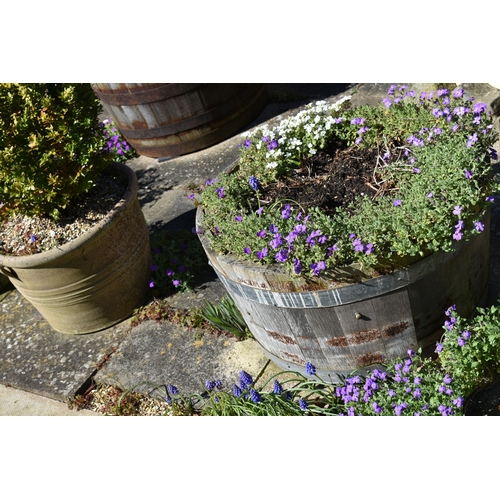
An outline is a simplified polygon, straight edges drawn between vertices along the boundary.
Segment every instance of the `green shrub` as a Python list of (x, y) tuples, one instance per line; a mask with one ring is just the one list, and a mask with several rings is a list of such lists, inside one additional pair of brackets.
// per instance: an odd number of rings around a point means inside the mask
[(103, 150), (106, 142), (98, 116), (101, 111), (101, 105), (89, 84), (53, 84), (38, 83), (34, 84), (0, 84), (0, 214), (21, 213), (25, 215), (47, 215), (55, 219), (71, 200), (92, 188), (97, 177), (110, 159), (110, 153)]

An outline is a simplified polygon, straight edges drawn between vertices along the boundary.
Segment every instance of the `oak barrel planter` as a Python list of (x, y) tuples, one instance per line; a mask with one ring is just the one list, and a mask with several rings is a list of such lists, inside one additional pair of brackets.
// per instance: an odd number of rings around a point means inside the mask
[(151, 157), (169, 157), (187, 154), (206, 148), (222, 141), (235, 134), (257, 116), (265, 106), (267, 97), (267, 88), (265, 84), (222, 84), (210, 83), (206, 84), (152, 83), (94, 83), (93, 89), (112, 120), (133, 148), (141, 155)]
[[(339, 382), (339, 374), (345, 376), (356, 370), (367, 372), (368, 368), (407, 355), (407, 350), (432, 346), (442, 335), (446, 309), (455, 303), (461, 316), (469, 316), (477, 305), (484, 301), (487, 292), (489, 263), (489, 211), (484, 220), (485, 229), (467, 242), (458, 242), (454, 252), (432, 254), (398, 271), (352, 284), (346, 284), (324, 279), (309, 281), (301, 278), (292, 280), (279, 265), (266, 266), (241, 260), (231, 255), (221, 255), (214, 251), (203, 231), (202, 207), (197, 208), (197, 228), (200, 240), (214, 270), (242, 313), (254, 337), (269, 358), (282, 368), (299, 371), (306, 376), (305, 363), (311, 362), (325, 381)], [(344, 275), (350, 269), (343, 269)]]
[(25, 256), (0, 256), (0, 271), (7, 276), (20, 293), (34, 306), (55, 330), (69, 334), (82, 334), (94, 332), (107, 328), (127, 318), (147, 300), (149, 274), (150, 254), (149, 234), (147, 225), (137, 198), (138, 184), (134, 171), (124, 164), (113, 164), (112, 168), (127, 179), (128, 185), (122, 198), (101, 221), (82, 235), (72, 241), (42, 253)]

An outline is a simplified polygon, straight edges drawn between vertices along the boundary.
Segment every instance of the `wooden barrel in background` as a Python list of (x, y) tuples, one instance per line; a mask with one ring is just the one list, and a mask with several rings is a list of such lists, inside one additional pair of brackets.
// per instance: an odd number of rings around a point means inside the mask
[(232, 136), (257, 117), (264, 107), (267, 99), (267, 88), (265, 84), (203, 84), (155, 83), (151, 84), (139, 83), (96, 83), (91, 85), (103, 106), (120, 131), (133, 148), (141, 155), (150, 157), (177, 156), (194, 152), (216, 144)]
[(202, 208), (197, 209), (197, 228), (201, 242), (212, 266), (243, 315), (254, 337), (269, 358), (282, 368), (298, 371), (305, 375), (305, 363), (311, 361), (324, 381), (340, 382), (338, 375), (347, 376), (355, 370), (366, 372), (368, 364), (373, 367), (407, 355), (408, 348), (415, 351), (420, 347), (434, 351), (435, 342), (442, 336), (446, 309), (456, 303), (458, 315), (469, 317), (476, 306), (485, 300), (488, 284), (489, 262), (489, 213), (485, 221), (485, 230), (467, 242), (457, 242), (455, 252), (432, 254), (401, 270), (354, 284), (328, 283), (324, 279), (315, 281), (299, 278), (294, 280), (278, 265), (265, 266), (240, 260), (233, 256), (216, 254), (203, 232)]

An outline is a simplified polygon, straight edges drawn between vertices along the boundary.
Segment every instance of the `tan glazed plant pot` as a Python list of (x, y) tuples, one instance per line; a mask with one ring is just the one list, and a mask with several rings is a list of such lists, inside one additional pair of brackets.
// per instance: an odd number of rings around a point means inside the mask
[(462, 316), (467, 317), (485, 298), (488, 283), (489, 261), (489, 211), (484, 221), (485, 230), (466, 242), (458, 242), (454, 252), (432, 254), (406, 267), (391, 273), (349, 284), (323, 279), (308, 281), (302, 278), (292, 279), (278, 264), (266, 266), (241, 260), (231, 255), (221, 255), (214, 251), (203, 231), (203, 214), (200, 206), (197, 211), (197, 228), (200, 240), (212, 266), (244, 317), (252, 334), (267, 356), (281, 368), (296, 370), (306, 375), (305, 364), (311, 362), (325, 381), (340, 382), (339, 374), (346, 376), (356, 370), (384, 363), (407, 355), (407, 351), (432, 346), (443, 335), (444, 311), (454, 303)]
[(71, 334), (82, 334), (94, 332), (107, 328), (127, 318), (138, 307), (144, 303), (147, 297), (149, 275), (150, 249), (148, 228), (137, 198), (138, 184), (134, 171), (124, 164), (114, 164), (112, 168), (117, 168), (128, 180), (128, 186), (124, 195), (108, 215), (89, 231), (72, 241), (61, 246), (42, 253), (26, 256), (0, 256), (0, 271), (7, 276), (20, 293), (35, 307), (56, 331)]

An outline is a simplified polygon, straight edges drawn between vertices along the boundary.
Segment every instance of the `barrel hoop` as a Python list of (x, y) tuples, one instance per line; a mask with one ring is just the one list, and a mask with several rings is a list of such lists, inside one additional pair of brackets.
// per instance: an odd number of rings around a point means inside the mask
[(199, 83), (189, 84), (170, 83), (157, 87), (144, 90), (135, 91), (120, 93), (108, 93), (93, 87), (93, 90), (101, 101), (109, 105), (124, 106), (130, 106), (143, 104), (147, 104), (172, 98), (189, 92), (203, 85)]
[[(179, 121), (171, 124), (148, 129), (122, 130), (127, 139), (137, 139), (158, 138), (173, 135), (197, 128), (204, 125), (208, 124), (213, 121), (221, 118), (240, 108), (244, 109), (253, 103), (253, 100), (247, 102), (255, 91), (253, 87), (247, 87), (244, 91), (229, 99), (220, 105), (208, 111)], [(246, 104), (242, 106), (241, 100)]]

